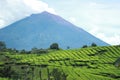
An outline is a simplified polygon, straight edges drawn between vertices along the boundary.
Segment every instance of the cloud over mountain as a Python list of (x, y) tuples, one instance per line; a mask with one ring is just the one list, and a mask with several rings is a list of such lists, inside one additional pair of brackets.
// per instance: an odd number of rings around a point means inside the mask
[(48, 6), (49, 5), (39, 0), (0, 0), (0, 28), (1, 28), (14, 22), (21, 19), (27, 17), (25, 16), (30, 16), (30, 15), (35, 13), (39, 13), (43, 11), (47, 11), (55, 14), (55, 12), (53, 8), (49, 8)]

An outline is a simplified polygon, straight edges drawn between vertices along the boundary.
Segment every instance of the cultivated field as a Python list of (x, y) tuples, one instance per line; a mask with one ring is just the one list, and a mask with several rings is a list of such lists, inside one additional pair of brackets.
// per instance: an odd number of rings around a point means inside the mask
[[(22, 54), (6, 52), (0, 52), (0, 71), (5, 73), (1, 73), (0, 74), (1, 77), (0, 80), (120, 80), (120, 61), (115, 61), (120, 58), (120, 46), (105, 46), (103, 47), (91, 47), (78, 49), (68, 50), (62, 50), (52, 51), (48, 53), (40, 54)], [(5, 70), (6, 71), (6, 75), (5, 72)]]

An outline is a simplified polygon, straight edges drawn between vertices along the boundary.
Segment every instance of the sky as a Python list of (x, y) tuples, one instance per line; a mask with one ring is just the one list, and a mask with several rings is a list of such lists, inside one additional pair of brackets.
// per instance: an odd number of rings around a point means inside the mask
[(69, 21), (79, 27), (82, 28), (95, 36), (108, 43), (113, 45), (120, 44), (120, 6), (120, 0), (0, 0), (0, 28), (2, 28), (19, 20), (29, 16), (32, 14), (35, 14), (40, 13), (43, 11), (47, 11), (54, 14), (58, 15)]

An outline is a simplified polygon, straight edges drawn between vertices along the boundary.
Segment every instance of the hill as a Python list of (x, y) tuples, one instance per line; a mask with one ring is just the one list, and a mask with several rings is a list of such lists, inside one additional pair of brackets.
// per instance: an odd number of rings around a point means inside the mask
[(58, 16), (47, 12), (43, 12), (39, 14), (34, 14), (28, 17), (14, 23), (0, 30), (0, 41), (4, 41), (7, 45), (7, 47), (11, 48), (15, 48), (20, 50), (24, 49), (29, 50), (34, 47), (41, 48), (47, 48), (53, 43), (57, 43), (59, 44), (61, 48), (65, 49), (69, 46), (71, 48), (79, 48), (84, 45), (89, 45), (94, 42), (95, 43), (100, 46), (103, 46), (108, 45), (108, 44), (97, 38), (80, 28), (77, 27), (69, 22)]
[[(5, 58), (0, 58), (2, 62), (0, 62), (1, 63), (1, 67), (5, 64), (10, 66), (11, 64), (11, 69), (15, 71), (16, 71), (17, 75), (12, 74), (12, 78), (15, 78), (16, 75), (18, 80), (19, 77), (21, 80), (25, 80), (25, 78), (29, 78), (29, 80), (44, 80), (48, 79), (53, 80), (57, 77), (57, 80), (120, 80), (120, 67), (119, 69), (120, 63), (120, 62), (118, 62), (119, 56), (120, 58), (120, 46), (104, 46), (102, 47), (93, 47), (77, 49), (69, 50), (63, 50), (53, 51), (48, 53), (42, 54), (18, 54), (12, 53), (12, 54), (8, 52), (4, 52), (4, 56), (2, 53), (1, 55), (10, 59), (8, 61), (2, 60)], [(119, 64), (115, 65), (115, 64), (117, 61)], [(56, 74), (53, 74), (54, 73)]]

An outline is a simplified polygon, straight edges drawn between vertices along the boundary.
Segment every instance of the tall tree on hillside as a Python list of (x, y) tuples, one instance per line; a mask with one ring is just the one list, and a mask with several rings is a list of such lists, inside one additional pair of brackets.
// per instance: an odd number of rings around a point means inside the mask
[(96, 47), (98, 45), (96, 43), (92, 43), (91, 45), (92, 47)]
[(54, 68), (52, 72), (51, 73), (51, 74), (54, 78), (54, 80), (67, 80), (67, 77), (68, 75), (56, 68)]
[(58, 43), (54, 43), (50, 45), (50, 49), (54, 49), (59, 50), (59, 46)]
[(88, 46), (87, 45), (83, 45), (82, 49), (83, 48), (87, 48)]
[(0, 50), (2, 50), (6, 48), (6, 44), (2, 41), (0, 41)]

